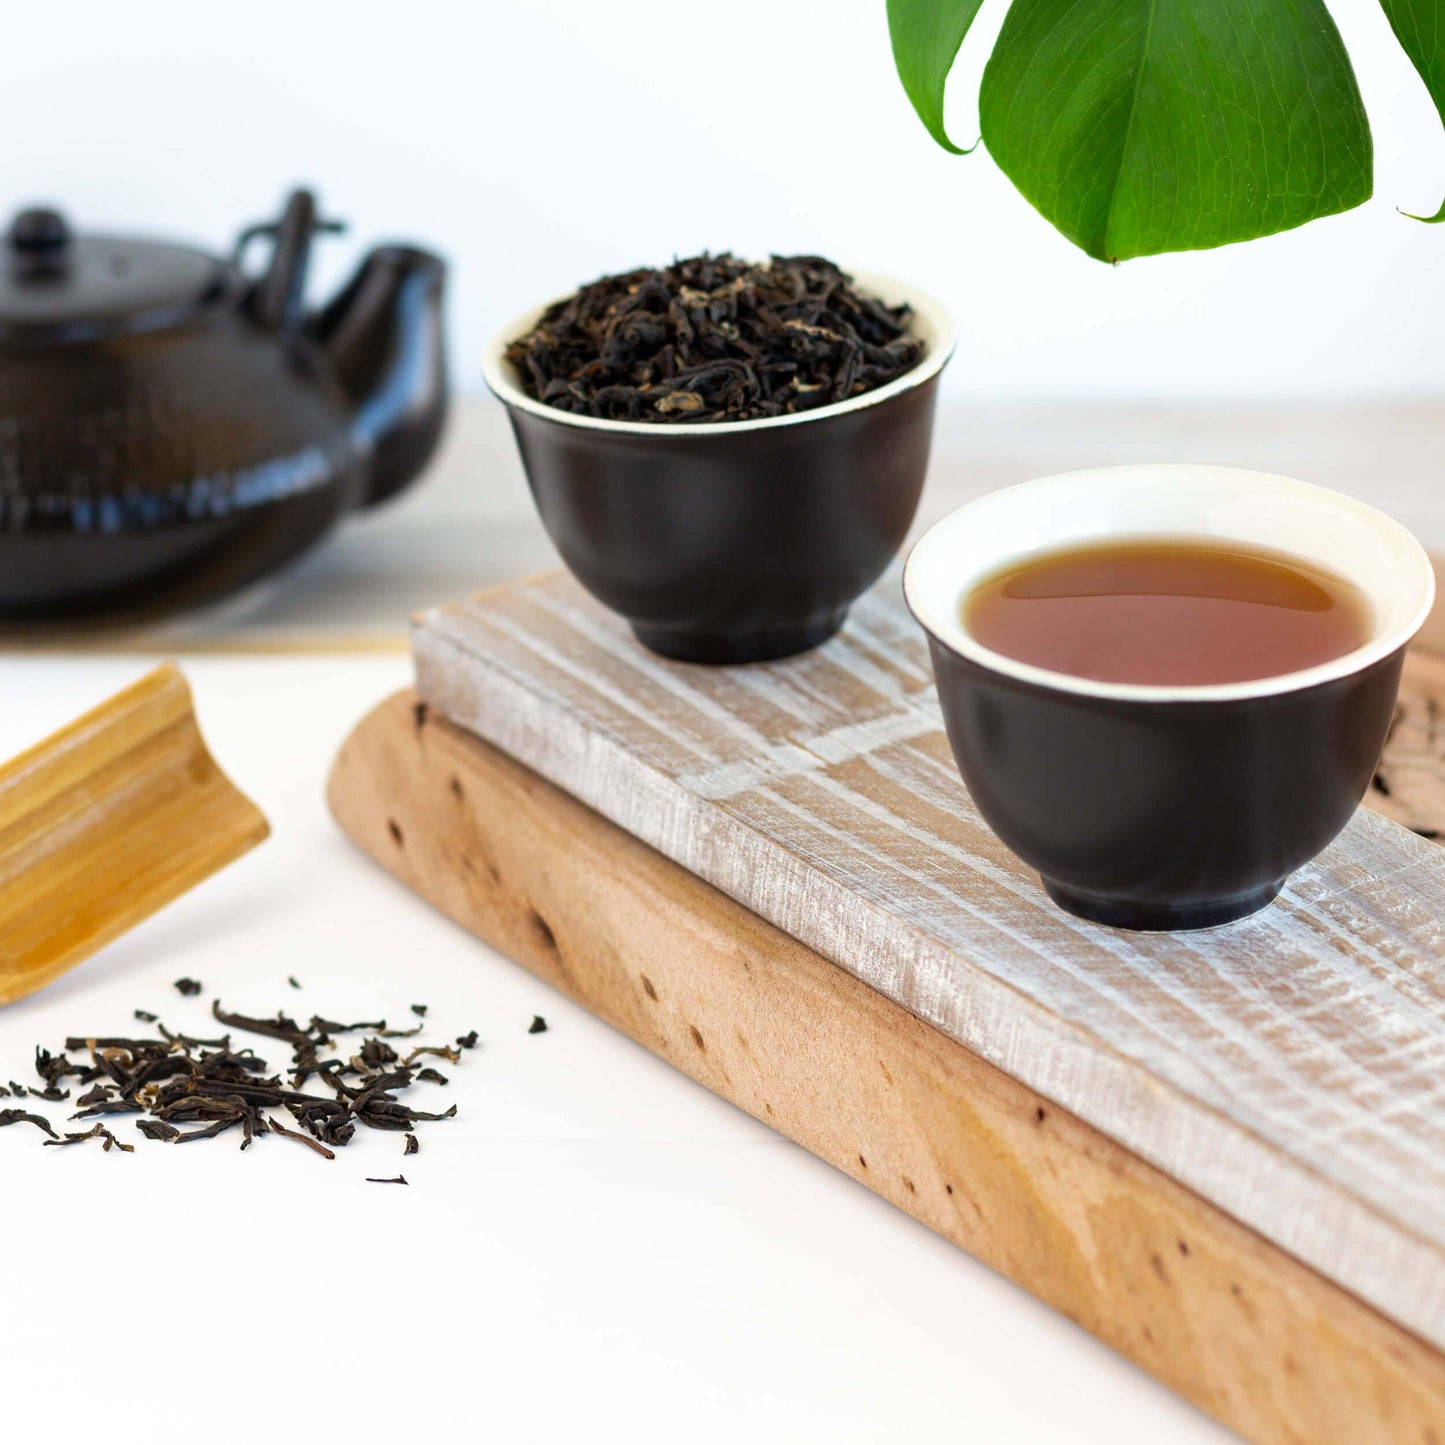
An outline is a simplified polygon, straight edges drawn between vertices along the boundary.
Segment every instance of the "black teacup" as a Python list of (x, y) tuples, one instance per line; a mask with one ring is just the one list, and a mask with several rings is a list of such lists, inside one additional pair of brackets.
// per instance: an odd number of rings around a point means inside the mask
[[(1267, 905), (1291, 872), (1322, 851), (1346, 824), (1369, 784), (1390, 727), (1406, 645), (1430, 612), (1435, 582), (1427, 555), (1409, 532), (1391, 518), (1349, 497), (1284, 477), (1222, 468), (1153, 465), (1104, 469), (1045, 478), (991, 494), (947, 516), (920, 539), (908, 559), (904, 584), (909, 606), (928, 634), (942, 711), (957, 764), (980, 812), (1003, 841), (1042, 876), (1047, 892), (1064, 908), (1089, 920), (1136, 929), (1190, 929), (1230, 922)], [(1230, 684), (1155, 686), (1103, 682), (1038, 668), (991, 651), (969, 634), (960, 602), (979, 582), (1013, 562), (1066, 547), (1133, 539), (1231, 541), (1296, 557), (1352, 581), (1370, 602), (1373, 620), (1365, 643), (1333, 661), (1288, 674)]]
[(747, 663), (786, 656), (820, 644), (839, 630), (852, 604), (894, 560), (912, 523), (927, 469), (939, 377), (954, 348), (953, 328), (943, 307), (923, 293), (884, 277), (856, 271), (858, 285), (889, 303), (912, 307), (911, 333), (923, 344), (923, 356), (910, 371), (873, 391), (804, 412), (748, 421), (672, 424), (595, 419), (550, 407), (528, 395), (506, 353), (509, 342), (532, 328), (546, 308), (537, 308), (502, 329), (487, 348), (483, 376), (509, 413), (539, 517), (569, 569), (592, 595), (628, 620), (642, 644), (669, 658), (698, 663)]

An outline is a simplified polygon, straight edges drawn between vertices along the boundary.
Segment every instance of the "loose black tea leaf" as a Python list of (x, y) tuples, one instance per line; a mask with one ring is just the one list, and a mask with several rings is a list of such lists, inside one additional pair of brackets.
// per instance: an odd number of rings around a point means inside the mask
[(643, 269), (598, 280), (549, 308), (531, 332), (511, 343), (506, 353), (530, 396), (561, 410), (604, 419), (680, 424), (745, 420), (798, 413), (865, 393), (896, 379), (919, 362), (923, 343), (909, 334), (910, 308), (889, 306), (854, 289), (851, 278), (830, 261), (810, 256), (778, 257), (761, 264), (705, 254), (658, 269)]
[(134, 1011), (135, 1020), (145, 1023), (157, 1023), (158, 1017), (156, 1014), (143, 1010), (138, 1009)]
[(202, 983), (187, 977), (176, 980), (174, 987), (183, 995), (188, 997), (198, 995), (202, 990)]
[(449, 1084), (449, 1079), (434, 1068), (427, 1067), (419, 1070), (416, 1076), (419, 1081), (427, 1081), (442, 1085)]
[(218, 998), (213, 1003), (211, 1012), (214, 1018), (225, 1026), (274, 1038), (295, 1045), (308, 1042), (310, 1030), (303, 1030), (297, 1022), (278, 1011), (275, 1020), (263, 1020), (225, 1012)]
[(471, 1050), (476, 1048), (478, 1043), (478, 1032), (474, 1029), (466, 1035), (456, 1037), (456, 1045), (461, 1049)]
[(134, 1098), (121, 1097), (112, 1090), (107, 1092), (106, 1096), (75, 1112), (71, 1117), (77, 1119), (111, 1115), (143, 1113), (146, 1106)]
[(365, 1031), (384, 1031), (387, 1026), (385, 1020), (369, 1021), (347, 1024), (324, 1019), (314, 1015), (309, 1025), (310, 1031), (329, 1035), (334, 1034)]
[(539, 1034), (547, 1031), (548, 1026), (544, 1018), (539, 1015), (535, 1015), (528, 1029), (528, 1034)]
[(48, 1120), (41, 1116), (29, 1113), (19, 1109), (0, 1109), (0, 1128), (19, 1123), (29, 1123), (39, 1128), (47, 1134), (54, 1140), (58, 1138)]
[(368, 1177), (366, 1182), (372, 1182), (407, 1185), (409, 1183), (403, 1175), (399, 1175), (392, 1178), (374, 1178)]
[(47, 1050), (37, 1046), (35, 1053), (35, 1066), (37, 1074), (52, 1088), (57, 1087), (58, 1081), (66, 1077), (79, 1075), (82, 1069), (61, 1055), (53, 1055)]
[(294, 989), (300, 990), (302, 986), (294, 976), (288, 976), (288, 984)]
[(411, 1133), (407, 1133), (405, 1137), (404, 1156), (408, 1156), (418, 1153), (420, 1149), (419, 1143), (415, 1135)]
[(283, 1125), (273, 1116), (267, 1116), (266, 1123), (271, 1131), (302, 1143), (329, 1160), (334, 1160), (337, 1155), (319, 1141), (306, 1134), (292, 1130)]
[[(203, 1048), (207, 1047), (224, 1048), (229, 1047), (229, 1035), (216, 1039), (201, 1039), (182, 1034), (173, 1034), (162, 1024), (158, 1024), (158, 1030), (168, 1043), (186, 1048)], [(74, 1048), (74, 1043), (67, 1043), (68, 1048)]]
[(100, 1139), (104, 1151), (109, 1152), (113, 1146), (123, 1152), (134, 1152), (134, 1146), (121, 1142), (112, 1132), (101, 1125), (97, 1123), (90, 1131), (76, 1133), (67, 1133), (63, 1139), (53, 1137), (43, 1142), (46, 1147), (65, 1147), (85, 1142), (92, 1139)]
[(414, 1003), (410, 1007), (412, 1012), (419, 1017), (424, 1017), (427, 1012), (427, 1005)]
[(119, 1051), (125, 1053), (140, 1052), (153, 1045), (153, 1041), (114, 1036), (85, 1037), (69, 1036), (66, 1041), (65, 1048), (67, 1052), (87, 1051), (93, 1055), (98, 1052)]
[(454, 1064), (460, 1063), (460, 1054), (457, 1049), (447, 1046), (417, 1046), (411, 1050), (403, 1062), (403, 1067), (410, 1067), (419, 1056), (426, 1055), (432, 1055), (443, 1058)]
[(372, 1093), (357, 1101), (355, 1108), (355, 1117), (361, 1122), (374, 1129), (405, 1132), (411, 1124), (418, 1122), (437, 1121), (455, 1116), (456, 1105), (441, 1113), (430, 1113), (411, 1109), (395, 1101), (389, 1094)]
[(181, 1131), (163, 1121), (151, 1119), (136, 1120), (136, 1126), (146, 1138), (157, 1141), (168, 1142), (176, 1140), (180, 1137)]

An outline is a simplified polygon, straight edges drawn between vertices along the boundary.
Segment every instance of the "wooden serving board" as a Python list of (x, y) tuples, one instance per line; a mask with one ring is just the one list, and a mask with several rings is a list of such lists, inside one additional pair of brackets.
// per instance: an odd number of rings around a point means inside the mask
[[(551, 575), (424, 615), (415, 635), (421, 710), (404, 697), (378, 709), (345, 747), (331, 782), (332, 809), (363, 847), (441, 908), (672, 1061), (989, 1261), (1257, 1440), (1445, 1439), (1445, 851), (1368, 812), (1256, 918), (1202, 935), (1121, 935), (1062, 915), (976, 818), (946, 750), (921, 638), (888, 587), (864, 600), (843, 635), (812, 655), (762, 667), (711, 671), (656, 660), (565, 578)], [(1434, 727), (1445, 663), (1416, 659), (1377, 802), (1429, 828), (1445, 769)]]
[(1271, 1445), (1367, 1445), (1445, 1441), (1445, 1356), (1034, 1090), (1024, 1086), (493, 747), (423, 709), (408, 691), (381, 704), (345, 743), (330, 780), (330, 803), (341, 825), (370, 856), (450, 917), (682, 1071), (797, 1142), (1023, 1286), (1248, 1438)]

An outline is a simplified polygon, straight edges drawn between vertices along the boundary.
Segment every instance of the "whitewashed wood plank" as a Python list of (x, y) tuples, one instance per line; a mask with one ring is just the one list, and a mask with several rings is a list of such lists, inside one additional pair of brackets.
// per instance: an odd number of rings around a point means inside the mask
[(1260, 915), (1225, 928), (1188, 936), (1128, 935), (1063, 915), (979, 819), (950, 761), (922, 640), (891, 583), (864, 600), (840, 638), (804, 657), (748, 669), (697, 669), (657, 660), (566, 577), (556, 574), (423, 615), (414, 640), (421, 697), (1026, 1084), (1035, 1088), (1427, 1339), (1445, 1345), (1445, 851), (1366, 811)]

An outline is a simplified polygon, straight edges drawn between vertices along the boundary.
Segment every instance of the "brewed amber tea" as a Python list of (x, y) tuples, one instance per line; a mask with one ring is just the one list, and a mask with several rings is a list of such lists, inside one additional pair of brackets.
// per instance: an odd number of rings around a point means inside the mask
[(1314, 565), (1285, 555), (1231, 543), (1158, 540), (1082, 546), (1033, 557), (985, 581), (965, 596), (960, 609), (964, 626), (980, 644), (1017, 661), (1085, 678), (1116, 683), (1179, 686), (1243, 682), (1297, 671), (1341, 657), (1366, 641), (1372, 624), (1369, 602), (1355, 585)]

